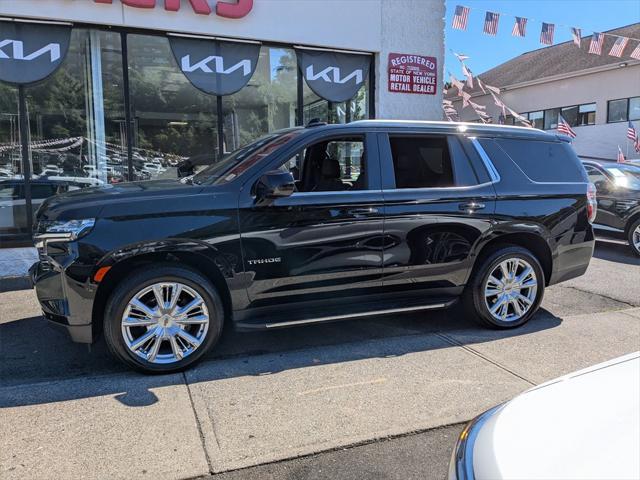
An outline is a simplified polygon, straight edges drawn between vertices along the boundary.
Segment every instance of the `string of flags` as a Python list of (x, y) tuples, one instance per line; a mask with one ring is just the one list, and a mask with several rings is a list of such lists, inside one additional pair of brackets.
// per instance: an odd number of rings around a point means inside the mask
[[(501, 90), (497, 87), (483, 83), (479, 77), (475, 77), (464, 61), (470, 58), (466, 55), (453, 52), (456, 57), (460, 62), (463, 75), (466, 78), (464, 83), (449, 71), (449, 75), (451, 87), (457, 89), (457, 96), (462, 97), (462, 108), (471, 107), (478, 116), (481, 123), (492, 123), (492, 117), (486, 111), (486, 106), (475, 103), (471, 99), (471, 94), (463, 90), (465, 86), (469, 89), (474, 88), (474, 80), (484, 94), (490, 94), (494, 102), (502, 111), (501, 118), (505, 118), (509, 115), (513, 116), (516, 120), (525, 126), (533, 128), (532, 124), (528, 119), (506, 105), (499, 96)], [(443, 108), (445, 115), (449, 121), (459, 121), (459, 115), (454, 106), (451, 100), (443, 99)]]
[[(608, 54), (608, 55), (621, 58), (625, 50), (631, 40), (638, 42), (629, 55), (633, 59), (640, 60), (640, 39), (622, 36), (609, 33), (597, 32), (593, 32), (591, 38), (588, 53), (601, 56), (606, 35), (617, 38)], [(470, 8), (462, 5), (456, 5), (452, 22), (452, 28), (454, 29), (466, 31), (468, 24)], [(486, 35), (497, 36), (500, 18), (502, 14), (498, 12), (486, 11), (483, 28), (483, 31)], [(556, 23), (541, 22), (540, 38), (539, 39), (540, 43), (544, 45), (552, 45), (554, 41), (554, 37), (556, 30)], [(515, 22), (512, 29), (512, 36), (517, 37), (525, 37), (528, 21), (533, 19), (528, 19), (524, 17), (515, 16)], [(579, 47), (581, 46), (582, 36), (582, 29), (577, 27), (569, 27), (572, 35), (573, 43)]]

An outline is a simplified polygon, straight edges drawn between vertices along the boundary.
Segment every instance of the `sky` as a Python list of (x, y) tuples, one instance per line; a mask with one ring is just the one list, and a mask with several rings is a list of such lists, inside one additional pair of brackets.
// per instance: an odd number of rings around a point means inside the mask
[[(459, 62), (450, 50), (468, 55), (467, 65), (476, 75), (484, 72), (520, 54), (543, 47), (539, 42), (541, 21), (555, 24), (554, 45), (571, 39), (570, 26), (582, 28), (582, 36), (589, 35), (594, 31), (604, 31), (633, 23), (640, 22), (640, 0), (446, 0), (445, 39), (445, 68), (444, 81), (448, 80), (448, 70), (458, 77), (462, 76)], [(466, 31), (451, 29), (453, 14), (457, 4), (471, 8)], [(494, 37), (482, 33), (486, 11), (500, 13), (498, 34)], [(514, 37), (511, 34), (515, 15), (529, 19), (526, 28), (526, 38)], [(624, 53), (630, 53), (630, 47), (635, 48), (636, 42), (631, 40)]]

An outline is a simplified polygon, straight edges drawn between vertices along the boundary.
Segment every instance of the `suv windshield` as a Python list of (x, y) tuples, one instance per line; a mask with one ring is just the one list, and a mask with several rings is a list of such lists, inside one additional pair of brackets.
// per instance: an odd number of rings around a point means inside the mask
[(238, 177), (252, 166), (275, 150), (283, 146), (295, 138), (304, 130), (302, 129), (296, 129), (272, 133), (262, 137), (247, 145), (233, 152), (197, 174), (192, 179), (194, 184), (221, 184), (226, 183)]
[(616, 186), (626, 188), (633, 190), (640, 190), (640, 167), (633, 165), (618, 164), (605, 167), (608, 174), (611, 176), (612, 180)]

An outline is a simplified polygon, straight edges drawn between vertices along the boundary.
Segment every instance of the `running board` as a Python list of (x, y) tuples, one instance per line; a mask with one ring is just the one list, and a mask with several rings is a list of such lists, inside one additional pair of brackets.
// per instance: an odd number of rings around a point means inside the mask
[(346, 314), (334, 315), (304, 319), (278, 322), (258, 323), (248, 323), (242, 322), (236, 323), (236, 328), (244, 330), (267, 329), (274, 329), (320, 323), (324, 323), (361, 318), (365, 317), (385, 315), (389, 314), (441, 309), (446, 308), (454, 304), (458, 299), (454, 299), (444, 302), (425, 305), (418, 305), (406, 307), (391, 308)]

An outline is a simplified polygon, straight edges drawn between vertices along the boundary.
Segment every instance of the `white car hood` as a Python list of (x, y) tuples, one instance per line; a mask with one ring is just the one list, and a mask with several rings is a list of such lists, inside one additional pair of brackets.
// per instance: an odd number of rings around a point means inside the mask
[(478, 433), (473, 452), (473, 467), (476, 480), (501, 479), (573, 479), (640, 479), (640, 351), (574, 373), (531, 389), (507, 403), (486, 421)]

